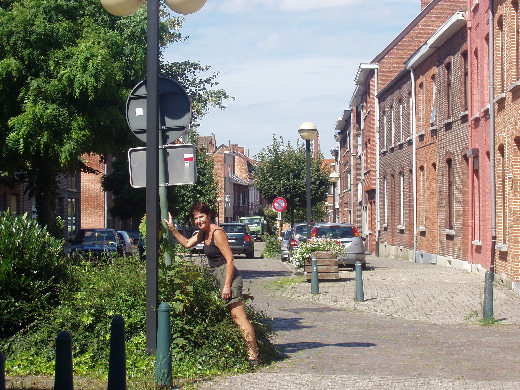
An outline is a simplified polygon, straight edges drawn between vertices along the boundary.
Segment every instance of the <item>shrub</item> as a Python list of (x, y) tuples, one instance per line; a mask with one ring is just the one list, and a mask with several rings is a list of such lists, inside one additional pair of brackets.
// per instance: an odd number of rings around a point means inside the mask
[(281, 243), (276, 235), (264, 235), (264, 240), (266, 244), (265, 247), (264, 251), (262, 253), (262, 257), (269, 258), (271, 258), (280, 257), (281, 253)]
[[(87, 374), (91, 377), (106, 377), (108, 367), (110, 324), (114, 315), (121, 315), (125, 320), (127, 367), (129, 377), (145, 377), (153, 371), (154, 357), (145, 353), (145, 301), (146, 291), (145, 264), (136, 259), (122, 258), (115, 260), (113, 264), (95, 264), (85, 263), (74, 267), (74, 272), (79, 278), (78, 288), (64, 303), (16, 335), (5, 344), (11, 374), (37, 374), (52, 375), (54, 368), (54, 341), (59, 330), (70, 330), (73, 339), (74, 372), (79, 375)], [(159, 301), (169, 301), (171, 309), (171, 323), (173, 372), (174, 378), (195, 378), (230, 371), (246, 371), (248, 367), (245, 361), (245, 346), (238, 330), (219, 296), (218, 289), (213, 280), (206, 277), (205, 270), (190, 263), (175, 262), (170, 266), (161, 265), (159, 275)], [(274, 348), (270, 341), (270, 331), (265, 322), (265, 315), (248, 307), (251, 321), (255, 327), (260, 346), (265, 356), (274, 354)]]
[(344, 250), (343, 246), (340, 242), (333, 240), (329, 239), (317, 238), (313, 238), (301, 243), (293, 253), (291, 260), (292, 264), (297, 268), (302, 268), (306, 259), (310, 258), (312, 252), (321, 251), (325, 251), (333, 253), (335, 255), (337, 255)]
[(58, 304), (70, 281), (70, 277), (63, 248), (63, 241), (55, 238), (44, 228), (26, 215), (18, 216), (8, 212), (0, 212), (0, 284), (2, 288), (0, 303), (0, 338), (12, 335), (32, 322), (52, 307)]

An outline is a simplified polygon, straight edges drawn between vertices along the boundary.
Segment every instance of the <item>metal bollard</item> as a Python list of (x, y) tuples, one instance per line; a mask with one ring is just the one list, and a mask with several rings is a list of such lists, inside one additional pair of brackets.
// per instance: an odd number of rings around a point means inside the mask
[(72, 347), (72, 338), (69, 332), (65, 331), (60, 331), (57, 336), (56, 341), (56, 350), (55, 373), (54, 390), (74, 390), (73, 380)]
[(1, 351), (0, 352), (0, 390), (6, 390), (5, 370), (5, 357)]
[(359, 302), (365, 301), (364, 300), (363, 282), (362, 275), (362, 265), (361, 261), (357, 260), (355, 266), (355, 273), (356, 287), (356, 301)]
[(125, 340), (125, 323), (123, 317), (119, 316), (115, 316), (112, 320), (111, 325), (110, 351), (109, 358), (108, 383), (107, 390), (126, 390), (126, 363)]
[(311, 279), (311, 294), (319, 294), (319, 289), (318, 270), (317, 261), (316, 257), (312, 257), (311, 260), (311, 266), (312, 270)]
[(156, 357), (156, 363), (155, 380), (157, 388), (172, 388), (173, 384), (172, 381), (172, 362), (170, 348), (171, 343), (170, 341), (171, 337), (170, 326), (170, 304), (164, 302), (159, 305), (158, 312), (157, 342)]
[(493, 317), (493, 280), (494, 276), (491, 271), (485, 271), (485, 287), (484, 291), (483, 314), (483, 318), (488, 319)]

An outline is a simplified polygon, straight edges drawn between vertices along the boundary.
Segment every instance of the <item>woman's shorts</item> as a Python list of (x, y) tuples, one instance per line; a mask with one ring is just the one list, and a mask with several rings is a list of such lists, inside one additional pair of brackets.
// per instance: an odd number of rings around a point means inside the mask
[[(231, 298), (226, 300), (225, 301), (226, 305), (236, 302), (243, 301), (242, 291), (243, 289), (243, 281), (240, 272), (235, 266), (234, 268), (233, 278), (231, 288)], [(209, 268), (211, 275), (218, 281), (220, 288), (220, 293), (224, 286), (225, 281), (226, 277), (226, 263), (217, 267)]]

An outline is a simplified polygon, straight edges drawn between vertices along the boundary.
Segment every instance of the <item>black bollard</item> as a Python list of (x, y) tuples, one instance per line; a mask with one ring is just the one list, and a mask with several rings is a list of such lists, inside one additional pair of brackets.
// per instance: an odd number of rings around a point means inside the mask
[(57, 336), (56, 341), (56, 352), (55, 373), (54, 390), (74, 390), (73, 380), (72, 347), (72, 338), (69, 332), (65, 331), (60, 331)]
[(126, 390), (126, 363), (125, 340), (125, 325), (123, 317), (119, 316), (115, 316), (112, 320), (111, 325), (110, 351), (109, 360), (108, 383), (107, 390)]
[(2, 352), (0, 350), (0, 390), (6, 390), (5, 370), (5, 358)]
[(362, 265), (361, 261), (357, 260), (355, 265), (355, 269), (356, 291), (356, 302), (360, 302), (364, 301), (363, 278), (362, 280)]
[(484, 291), (483, 314), (483, 318), (484, 320), (493, 318), (493, 282), (494, 276), (492, 272), (486, 270), (485, 275), (485, 287)]
[(172, 361), (170, 349), (171, 342), (170, 319), (170, 305), (164, 302), (159, 305), (158, 312), (157, 340), (156, 359), (156, 365), (155, 378), (156, 388), (169, 389), (173, 387), (172, 378)]

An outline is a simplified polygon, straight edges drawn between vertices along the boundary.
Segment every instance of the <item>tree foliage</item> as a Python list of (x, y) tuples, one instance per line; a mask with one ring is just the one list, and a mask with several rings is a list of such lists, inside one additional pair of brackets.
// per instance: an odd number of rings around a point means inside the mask
[[(300, 218), (306, 214), (306, 152), (303, 145), (294, 147), (289, 143), (285, 144), (283, 138), (273, 137), (273, 142), (270, 146), (263, 148), (257, 156), (258, 165), (255, 175), (255, 186), (263, 197), (270, 202), (277, 197), (284, 197), (287, 202), (287, 212), (290, 217), (290, 223), (294, 224), (296, 215)], [(323, 165), (321, 155), (311, 159), (310, 179), (311, 195), (311, 203), (314, 209), (319, 210), (326, 199), (329, 184), (328, 173)]]
[[(84, 153), (117, 154), (136, 144), (136, 139), (129, 130), (125, 116), (127, 97), (132, 88), (146, 76), (146, 7), (127, 17), (122, 18), (111, 15), (105, 11), (98, 0), (5, 0), (0, 2), (0, 96), (2, 103), (0, 110), (0, 161), (4, 172), (14, 174), (28, 182), (29, 196), (34, 196), (40, 223), (54, 229), (58, 179), (61, 174), (73, 173), (85, 167), (80, 158)], [(224, 91), (211, 89), (216, 85), (215, 75), (200, 79), (195, 78), (195, 73), (207, 71), (207, 67), (187, 62), (178, 65), (163, 64), (166, 73), (177, 73), (195, 98), (195, 117), (203, 116), (209, 104), (219, 107), (228, 96)], [(161, 35), (160, 43), (162, 50), (168, 45), (183, 39), (178, 32), (183, 18), (171, 17), (163, 13), (160, 27)]]

